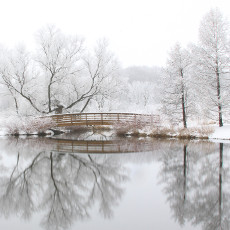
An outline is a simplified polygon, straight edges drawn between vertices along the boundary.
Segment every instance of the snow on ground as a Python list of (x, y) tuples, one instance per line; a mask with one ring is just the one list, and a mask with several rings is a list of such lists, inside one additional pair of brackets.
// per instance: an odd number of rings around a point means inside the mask
[(0, 136), (4, 136), (8, 134), (7, 133), (5, 129), (1, 129), (0, 127)]
[(215, 127), (214, 133), (209, 136), (209, 139), (215, 139), (230, 140), (230, 124), (226, 125), (222, 126), (224, 127)]
[(0, 136), (2, 136), (6, 135), (6, 130), (3, 126), (4, 122), (4, 118), (0, 115)]
[[(230, 140), (230, 124), (227, 124), (222, 127), (215, 126), (214, 128), (214, 132), (213, 133), (209, 135), (209, 139), (222, 140)], [(5, 127), (7, 123), (6, 121), (10, 121), (9, 120), (13, 121), (12, 116), (7, 116), (4, 114), (0, 113), (0, 136), (4, 136), (7, 135), (7, 128)], [(145, 130), (143, 130), (141, 131), (147, 134), (148, 134), (149, 131)], [(197, 127), (197, 124), (193, 126), (196, 127)]]

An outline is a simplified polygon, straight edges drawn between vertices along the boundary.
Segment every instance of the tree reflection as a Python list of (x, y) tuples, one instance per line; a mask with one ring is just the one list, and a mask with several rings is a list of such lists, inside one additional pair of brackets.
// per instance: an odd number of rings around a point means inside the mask
[(189, 142), (191, 143), (177, 144), (170, 146), (170, 151), (163, 153), (163, 167), (161, 173), (162, 177), (161, 180), (164, 185), (164, 191), (166, 194), (175, 219), (182, 225), (187, 221), (189, 221), (195, 225), (201, 224), (204, 230), (211, 230), (222, 229), (226, 230), (230, 228), (230, 207), (229, 178), (229, 165), (227, 160), (224, 168), (224, 144), (204, 143), (197, 144)]
[[(43, 214), (42, 225), (47, 229), (68, 229), (74, 221), (90, 218), (90, 210), (95, 206), (103, 217), (110, 218), (113, 214), (114, 208), (120, 201), (124, 192), (124, 183), (128, 178), (128, 174), (124, 167), (125, 163), (130, 162), (134, 163), (149, 162), (154, 160), (162, 163), (160, 174), (161, 181), (164, 186), (164, 190), (175, 220), (182, 225), (189, 221), (194, 225), (202, 225), (203, 230), (230, 229), (230, 185), (229, 176), (230, 160), (228, 154), (230, 148), (228, 144), (204, 142), (191, 142), (187, 141), (181, 142), (170, 140), (160, 141), (151, 139), (150, 146), (156, 146), (150, 154), (146, 152), (122, 155), (116, 154), (79, 154), (69, 151), (58, 152), (54, 141), (48, 143), (46, 139), (42, 144), (33, 140), (19, 140), (9, 146), (10, 152), (18, 150), (17, 154), (4, 154), (13, 159), (7, 165), (2, 153), (0, 161), (0, 172), (0, 213), (5, 216), (18, 215), (24, 218), (30, 218), (32, 214), (40, 212)], [(141, 142), (133, 146), (124, 147), (128, 150), (142, 149), (146, 142)], [(28, 145), (33, 146), (28, 149)], [(132, 141), (128, 144), (132, 145)]]
[(194, 193), (193, 203), (191, 209), (194, 215), (193, 222), (196, 224), (203, 223), (204, 229), (208, 229), (212, 230), (217, 229), (229, 229), (230, 222), (229, 201), (230, 196), (228, 187), (229, 185), (229, 171), (227, 165), (224, 167), (223, 151), (224, 147), (221, 142), (218, 147), (214, 153), (205, 161), (203, 159), (200, 170), (198, 175), (200, 179), (196, 183), (197, 188)]
[(99, 210), (102, 215), (109, 218), (113, 215), (113, 207), (118, 204), (124, 190), (122, 183), (128, 179), (126, 172), (118, 158), (116, 162), (112, 157), (105, 155), (80, 155), (72, 153), (62, 153), (46, 151), (42, 151), (35, 154), (25, 161), (22, 154), (19, 151), (15, 164), (4, 168), (4, 173), (1, 174), (0, 183), (1, 188), (0, 195), (0, 212), (7, 217), (13, 214), (17, 214), (24, 218), (30, 218), (34, 212), (45, 211), (44, 217), (41, 224), (48, 229), (52, 228), (57, 229), (66, 229), (71, 225), (73, 221), (85, 219), (89, 218), (89, 212), (91, 207), (99, 202)]
[(167, 149), (162, 156), (163, 164), (161, 175), (163, 176), (162, 180), (166, 185), (164, 191), (167, 195), (167, 199), (170, 203), (170, 207), (174, 210), (174, 219), (175, 217), (182, 226), (185, 222), (185, 215), (187, 207), (187, 194), (188, 180), (187, 180), (189, 168), (188, 161), (189, 157), (188, 155), (187, 144), (180, 143), (179, 146), (177, 142), (171, 142)]

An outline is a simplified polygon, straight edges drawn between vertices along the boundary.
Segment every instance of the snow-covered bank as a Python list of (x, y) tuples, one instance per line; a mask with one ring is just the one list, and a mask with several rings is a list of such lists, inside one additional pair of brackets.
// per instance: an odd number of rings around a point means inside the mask
[[(167, 138), (190, 139), (199, 139), (222, 140), (230, 140), (230, 124), (227, 124), (222, 127), (215, 126), (210, 124), (202, 125), (195, 124), (191, 127), (185, 129), (181, 127), (177, 127), (167, 126), (169, 127), (160, 126), (151, 128), (148, 126), (146, 127), (142, 126), (138, 127), (132, 123), (128, 124), (117, 124), (106, 128), (111, 128), (111, 133), (123, 136), (149, 137), (162, 138)], [(0, 116), (0, 136), (13, 135), (30, 135), (47, 133), (47, 131), (56, 126), (50, 118), (49, 118), (23, 117), (17, 116), (13, 116)], [(99, 130), (103, 131), (104, 127), (99, 127)]]
[(55, 124), (50, 118), (31, 117), (15, 116), (11, 115), (13, 116), (4, 116), (0, 117), (0, 136), (11, 135), (43, 135), (47, 134), (48, 129), (49, 130), (56, 125)]
[(162, 126), (151, 129), (136, 129), (133, 127), (129, 128), (125, 130), (124, 127), (122, 131), (122, 129), (116, 130), (119, 136), (120, 135), (125, 135), (141, 137), (148, 136), (148, 137), (161, 138), (168, 138), (189, 139), (199, 139), (220, 140), (230, 140), (230, 124), (227, 124), (226, 126), (220, 127), (212, 125), (195, 125), (191, 127), (189, 127), (185, 129), (181, 127), (166, 127)]
[(226, 140), (230, 140), (230, 124), (226, 125), (222, 126), (224, 127), (214, 127), (214, 131), (210, 136), (209, 134), (209, 139), (217, 139)]
[(7, 135), (7, 130), (4, 128), (0, 128), (0, 136), (4, 136)]

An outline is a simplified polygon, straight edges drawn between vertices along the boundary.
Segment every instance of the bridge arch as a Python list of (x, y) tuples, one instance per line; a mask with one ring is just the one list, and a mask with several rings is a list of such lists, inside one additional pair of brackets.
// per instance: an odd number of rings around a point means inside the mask
[(155, 115), (146, 114), (126, 113), (75, 113), (73, 114), (58, 114), (52, 115), (50, 116), (56, 124), (57, 127), (79, 126), (97, 126), (112, 125), (118, 122), (123, 123), (143, 124), (144, 125), (151, 126), (159, 122), (159, 116)]

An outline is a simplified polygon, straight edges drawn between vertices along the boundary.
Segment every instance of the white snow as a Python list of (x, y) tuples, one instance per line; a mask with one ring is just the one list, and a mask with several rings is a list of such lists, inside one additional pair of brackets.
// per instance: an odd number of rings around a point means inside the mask
[(0, 136), (4, 136), (8, 134), (7, 133), (5, 129), (1, 129), (0, 127)]
[(224, 127), (215, 127), (214, 133), (209, 136), (209, 139), (215, 139), (230, 140), (230, 124), (226, 125), (222, 126)]
[[(214, 132), (207, 137), (212, 140), (230, 140), (230, 124), (226, 124), (222, 127), (214, 126), (209, 125), (213, 128), (214, 128)], [(14, 123), (12, 122), (16, 119), (12, 119), (12, 116), (8, 116), (7, 119), (5, 115), (4, 117), (3, 114), (0, 114), (0, 136), (5, 136), (9, 133), (7, 129), (7, 124), (10, 122), (6, 122), (10, 120), (11, 122), (9, 123)], [(150, 130), (140, 130), (140, 134), (141, 133), (143, 132), (147, 134), (150, 133)], [(198, 124), (194, 125), (194, 128), (199, 126), (196, 125)], [(23, 134), (21, 131), (20, 134)]]
[(8, 134), (7, 133), (5, 126), (4, 128), (4, 118), (3, 115), (2, 117), (0, 113), (0, 136), (4, 136)]

